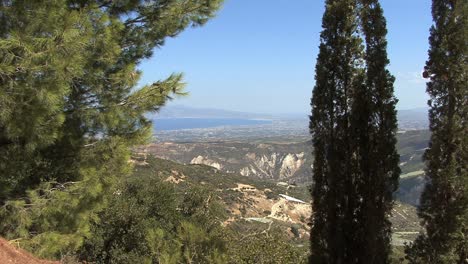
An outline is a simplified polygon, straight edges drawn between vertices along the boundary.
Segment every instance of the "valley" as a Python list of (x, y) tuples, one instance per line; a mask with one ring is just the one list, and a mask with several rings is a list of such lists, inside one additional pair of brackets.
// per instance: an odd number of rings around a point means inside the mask
[[(283, 140), (266, 142), (226, 141), (218, 139), (218, 141), (206, 142), (154, 142), (148, 145), (137, 148), (136, 151), (142, 155), (153, 155), (159, 158), (175, 161), (184, 164), (200, 164), (207, 165), (227, 173), (233, 173), (248, 177), (298, 185), (306, 185), (312, 182), (312, 146), (310, 141), (295, 142), (293, 138), (289, 143)], [(400, 167), (402, 171), (401, 186), (396, 196), (409, 204), (416, 205), (424, 183), (422, 179), (424, 165), (422, 161), (422, 156), (427, 145), (430, 135), (427, 130), (411, 130), (398, 134), (398, 150), (400, 154)]]

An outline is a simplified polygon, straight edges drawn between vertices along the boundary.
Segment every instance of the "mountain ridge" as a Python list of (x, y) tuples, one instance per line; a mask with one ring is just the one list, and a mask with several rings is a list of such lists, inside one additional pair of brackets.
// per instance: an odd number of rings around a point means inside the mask
[[(260, 113), (240, 111), (204, 107), (204, 108), (186, 106), (184, 105), (170, 105), (163, 108), (157, 113), (151, 114), (149, 118), (245, 118), (280, 119), (284, 118), (303, 119), (307, 119), (309, 114), (308, 112), (302, 113), (297, 112), (291, 113)], [(403, 109), (397, 110), (399, 119), (410, 120), (417, 120), (421, 121), (427, 119), (428, 109), (427, 107), (416, 107), (418, 108)]]

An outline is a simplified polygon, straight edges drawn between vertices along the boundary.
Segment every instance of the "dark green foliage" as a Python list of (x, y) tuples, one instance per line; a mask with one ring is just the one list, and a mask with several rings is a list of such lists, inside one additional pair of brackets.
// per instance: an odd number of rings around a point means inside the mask
[[(386, 25), (382, 10), (378, 1), (368, 0), (331, 0), (326, 2), (326, 10), (324, 15), (320, 49), (316, 69), (316, 82), (311, 103), (312, 113), (310, 120), (310, 130), (313, 140), (315, 158), (314, 163), (314, 184), (311, 192), (313, 199), (313, 224), (311, 234), (311, 263), (387, 263), (390, 252), (391, 227), (388, 217), (393, 205), (393, 192), (397, 190), (400, 171), (398, 167), (399, 157), (396, 151), (396, 138), (397, 124), (393, 86), (394, 78), (386, 69), (388, 62), (386, 51)], [(362, 44), (362, 36), (365, 40), (365, 48)]]
[(423, 226), (426, 230), (425, 234), (421, 234), (414, 243), (407, 248), (407, 257), (411, 263), (466, 263), (468, 258), (468, 138), (466, 134), (468, 130), (466, 119), (468, 115), (468, 58), (468, 47), (467, 43), (468, 31), (468, 1), (433, 0), (432, 9), (434, 24), (431, 29), (429, 59), (426, 63), (425, 72), (430, 79), (427, 85), (427, 91), (430, 97), (429, 103), (430, 109), (429, 115), (431, 135), (429, 147), (424, 156), (427, 166), (426, 171), (427, 183), (422, 195), (419, 213)]
[(396, 135), (397, 129), (396, 100), (393, 87), (394, 78), (386, 68), (389, 63), (387, 56), (386, 23), (383, 12), (378, 0), (358, 0), (360, 11), (360, 22), (366, 45), (365, 52), (365, 81), (354, 88), (355, 93), (350, 97), (353, 102), (351, 116), (351, 135), (355, 140), (352, 146), (352, 152), (355, 156), (355, 176), (347, 184), (356, 186), (351, 191), (353, 195), (350, 210), (357, 210), (356, 222), (364, 228), (355, 234), (354, 240), (358, 247), (353, 250), (354, 260), (358, 263), (389, 263), (388, 257), (391, 252), (390, 244), (391, 236), (391, 224), (388, 218), (393, 206), (393, 193), (397, 190), (400, 172), (399, 163), (399, 156), (396, 150)]
[[(88, 165), (81, 168), (81, 173), (83, 177), (82, 181), (64, 183), (54, 182), (45, 182), (33, 190), (28, 191), (25, 199), (8, 200), (0, 210), (1, 223), (0, 228), (0, 233), (8, 239), (15, 239), (25, 248), (42, 257), (58, 257), (62, 254), (69, 252), (73, 253), (79, 248), (85, 237), (90, 236), (89, 223), (98, 216), (95, 214), (107, 206), (107, 197), (113, 192), (116, 179), (128, 174), (128, 161), (127, 146), (116, 140), (108, 140), (95, 147), (89, 157), (93, 161), (89, 161)], [(94, 162), (98, 162), (104, 165), (97, 169)]]
[(350, 164), (346, 159), (351, 156), (348, 149), (349, 143), (349, 136), (347, 132), (349, 128), (348, 115), (350, 108), (348, 98), (353, 82), (353, 77), (358, 73), (356, 66), (362, 62), (358, 55), (362, 51), (359, 38), (353, 34), (357, 29), (355, 9), (356, 5), (354, 0), (340, 1), (328, 0), (326, 4), (326, 9), (322, 23), (321, 41), (316, 68), (316, 82), (311, 103), (312, 113), (310, 120), (310, 130), (313, 140), (314, 152), (313, 177), (314, 183), (311, 192), (313, 200), (312, 205), (313, 211), (311, 237), (311, 248), (312, 256), (309, 263), (343, 263), (346, 249), (346, 245), (350, 245), (352, 241), (346, 241), (345, 221), (346, 221), (344, 200), (347, 195), (345, 191), (345, 181), (349, 178)]
[[(71, 91), (70, 84), (74, 78), (83, 77), (86, 62), (81, 56), (91, 45), (92, 32), (90, 28), (91, 22), (83, 15), (77, 12), (71, 12), (66, 8), (65, 1), (55, 0), (53, 1), (0, 1), (0, 12), (2, 19), (6, 21), (0, 25), (0, 52), (2, 59), (0, 66), (0, 204), (8, 197), (22, 192), (31, 185), (38, 184), (42, 178), (48, 177), (35, 170), (39, 166), (44, 166), (48, 163), (38, 152), (54, 143), (61, 135), (60, 131), (65, 119), (64, 109), (65, 105), (64, 99)], [(62, 59), (67, 56), (67, 60)]]
[(301, 264), (307, 262), (306, 252), (300, 248), (295, 247), (293, 244), (287, 242), (285, 238), (281, 234), (281, 230), (273, 230), (266, 230), (250, 233), (238, 234), (234, 236), (229, 248), (228, 253), (230, 257), (228, 263), (237, 264)]
[(182, 94), (181, 75), (172, 75), (163, 81), (157, 82), (134, 91), (140, 75), (135, 66), (142, 60), (152, 55), (152, 50), (162, 45), (166, 37), (174, 37), (186, 27), (201, 25), (213, 16), (221, 1), (217, 0), (207, 1), (143, 1), (139, 0), (119, 1), (88, 0), (10, 1), (0, 1), (0, 16), (5, 22), (0, 27), (1, 38), (0, 49), (3, 58), (0, 68), (0, 149), (1, 153), (0, 168), (2, 187), (0, 199), (24, 195), (25, 190), (47, 180), (74, 181), (81, 178), (79, 169), (86, 154), (85, 146), (93, 147), (104, 138), (120, 138), (130, 146), (144, 142), (149, 134), (151, 125), (143, 114), (149, 111), (157, 111), (174, 94)]
[(99, 214), (99, 218), (92, 227), (92, 236), (85, 241), (84, 247), (81, 251), (82, 259), (99, 263), (224, 263), (226, 242), (222, 235), (220, 221), (223, 217), (218, 203), (208, 191), (195, 186), (184, 190), (175, 188), (172, 184), (163, 182), (157, 178), (134, 178), (115, 192), (109, 202), (109, 206)]

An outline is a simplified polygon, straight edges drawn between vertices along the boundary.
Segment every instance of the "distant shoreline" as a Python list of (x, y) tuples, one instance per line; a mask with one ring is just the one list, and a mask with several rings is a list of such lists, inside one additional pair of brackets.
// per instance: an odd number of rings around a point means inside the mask
[(154, 124), (153, 125), (155, 131), (166, 131), (188, 129), (213, 128), (217, 127), (232, 126), (259, 125), (264, 124), (270, 124), (274, 121), (270, 119), (264, 119), (254, 118), (250, 119), (246, 118), (217, 118), (187, 117), (182, 118), (159, 118), (153, 119)]

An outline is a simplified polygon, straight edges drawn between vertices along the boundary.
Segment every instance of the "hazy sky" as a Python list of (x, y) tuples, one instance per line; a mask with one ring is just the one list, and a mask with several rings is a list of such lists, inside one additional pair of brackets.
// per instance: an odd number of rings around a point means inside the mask
[[(217, 108), (250, 112), (273, 113), (309, 113), (311, 92), (314, 85), (315, 65), (318, 49), (324, 5), (324, 0), (227, 0), (216, 17), (200, 28), (189, 29), (183, 32), (176, 38), (167, 40), (165, 46), (155, 52), (153, 57), (139, 66), (143, 73), (142, 84), (150, 83), (167, 76), (174, 72), (184, 72), (190, 97), (175, 100), (173, 104), (181, 104), (194, 107)], [(420, 75), (427, 57), (429, 29), (431, 23), (430, 0), (381, 0), (388, 25), (388, 52), (391, 63), (389, 69), (397, 78), (395, 85), (396, 95), (399, 99), (398, 109), (406, 109), (426, 106), (425, 82)]]

